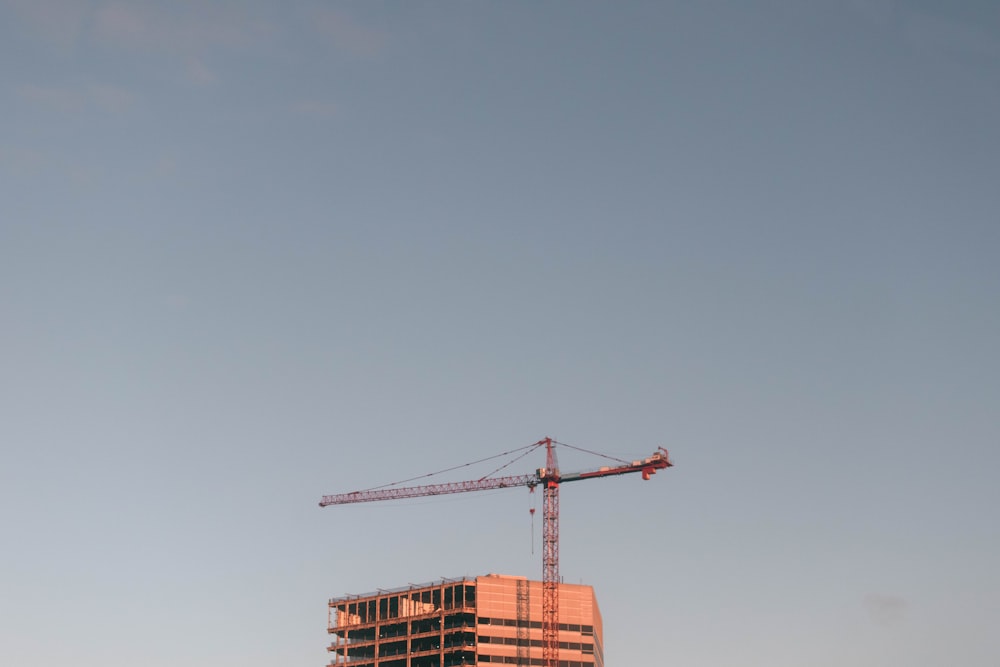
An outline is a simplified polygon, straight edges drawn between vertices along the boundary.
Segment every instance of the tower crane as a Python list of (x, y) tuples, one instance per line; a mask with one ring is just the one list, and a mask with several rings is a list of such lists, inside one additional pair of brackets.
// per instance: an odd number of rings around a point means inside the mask
[(572, 473), (560, 473), (553, 440), (547, 436), (532, 446), (546, 446), (546, 467), (537, 469), (535, 474), (484, 478), (468, 481), (405, 487), (381, 488), (322, 496), (320, 507), (336, 505), (430, 496), (515, 487), (528, 487), (532, 492), (536, 486), (543, 486), (543, 568), (542, 633), (543, 667), (559, 667), (559, 610), (559, 486), (563, 483), (639, 472), (646, 481), (659, 470), (673, 466), (667, 450), (661, 447), (649, 457), (615, 466), (603, 466), (596, 470)]

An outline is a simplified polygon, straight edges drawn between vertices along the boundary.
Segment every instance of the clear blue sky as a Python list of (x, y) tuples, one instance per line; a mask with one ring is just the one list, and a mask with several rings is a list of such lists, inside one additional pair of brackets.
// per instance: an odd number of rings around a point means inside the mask
[[(861, 0), (830, 2), (188, 2), (0, 0), (0, 610), (0, 664), (16, 667), (318, 667), (326, 663), (326, 600), (342, 594), (491, 571), (540, 577), (539, 525), (525, 490), (320, 510), (319, 497), (410, 477), (529, 444), (545, 436), (631, 460), (668, 446), (677, 466), (647, 482), (631, 477), (567, 485), (562, 492), (562, 575), (595, 586), (605, 616), (607, 664), (700, 667), (995, 667), (1000, 651), (1000, 426), (1000, 3)], [(604, 462), (565, 451), (564, 470), (594, 467)]]

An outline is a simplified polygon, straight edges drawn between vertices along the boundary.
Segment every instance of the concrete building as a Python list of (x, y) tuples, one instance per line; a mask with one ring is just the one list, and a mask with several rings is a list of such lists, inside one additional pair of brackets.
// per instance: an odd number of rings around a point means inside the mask
[[(426, 584), (330, 599), (328, 606), (331, 666), (368, 667), (445, 667), (500, 663), (525, 667), (542, 665), (542, 583), (521, 577), (490, 574), (472, 578), (448, 579)], [(560, 667), (603, 667), (602, 620), (593, 588), (585, 585), (559, 584), (559, 621)]]

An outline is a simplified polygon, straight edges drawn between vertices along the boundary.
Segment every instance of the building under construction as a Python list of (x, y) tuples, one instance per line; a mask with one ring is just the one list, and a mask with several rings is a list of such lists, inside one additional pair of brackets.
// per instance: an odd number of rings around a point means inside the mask
[[(329, 601), (328, 631), (332, 640), (328, 648), (332, 666), (371, 667), (442, 667), (500, 663), (525, 666), (543, 666), (542, 605), (544, 584), (521, 577), (490, 574), (481, 577), (442, 580), (433, 583), (336, 598)], [(559, 625), (558, 629), (559, 667), (603, 667), (602, 620), (593, 588), (585, 585), (558, 584)]]

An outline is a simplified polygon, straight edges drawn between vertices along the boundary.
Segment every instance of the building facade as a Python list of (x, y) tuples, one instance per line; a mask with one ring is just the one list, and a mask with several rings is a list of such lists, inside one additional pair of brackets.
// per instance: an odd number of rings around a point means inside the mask
[[(451, 579), (362, 595), (352, 595), (331, 599), (328, 604), (331, 667), (446, 667), (499, 663), (526, 667), (542, 665), (542, 583), (519, 577), (492, 574), (473, 578)], [(593, 588), (585, 585), (559, 584), (559, 667), (604, 667), (602, 620)]]

